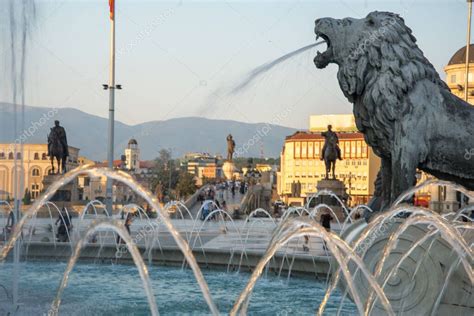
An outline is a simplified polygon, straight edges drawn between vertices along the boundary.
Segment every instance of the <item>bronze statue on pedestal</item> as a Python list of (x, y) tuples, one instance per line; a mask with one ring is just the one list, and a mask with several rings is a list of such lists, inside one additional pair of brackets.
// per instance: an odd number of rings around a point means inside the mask
[(54, 161), (55, 157), (57, 161), (57, 174), (66, 173), (66, 160), (69, 155), (67, 139), (65, 129), (61, 126), (59, 121), (55, 119), (55, 126), (51, 130), (48, 136), (48, 156), (50, 157), (52, 169), (52, 174), (55, 174)]
[(232, 162), (233, 160), (233, 156), (235, 149), (235, 141), (233, 140), (233, 136), (230, 134), (229, 134), (226, 139), (227, 139), (227, 161)]
[(332, 131), (332, 126), (328, 124), (328, 129), (326, 132), (322, 132), (321, 135), (325, 138), (325, 142), (321, 154), (321, 160), (325, 160), (326, 170), (326, 175), (325, 179), (329, 179), (329, 174), (332, 169), (332, 179), (336, 179), (335, 172), (336, 159), (342, 160), (341, 156), (341, 152), (338, 144), (339, 140), (337, 134)]

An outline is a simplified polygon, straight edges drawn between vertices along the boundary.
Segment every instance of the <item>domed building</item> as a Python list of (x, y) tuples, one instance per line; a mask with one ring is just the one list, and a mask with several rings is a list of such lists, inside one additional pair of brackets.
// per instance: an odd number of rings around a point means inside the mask
[(127, 147), (125, 150), (125, 154), (126, 162), (125, 160), (126, 169), (131, 170), (138, 170), (140, 162), (139, 159), (140, 150), (139, 150), (137, 141), (134, 139), (130, 139), (128, 143)]
[[(446, 82), (451, 90), (452, 93), (461, 98), (464, 99), (465, 93), (464, 89), (465, 85), (465, 75), (466, 49), (466, 45), (457, 51), (451, 58), (448, 63), (448, 64), (444, 69), (446, 73)], [(468, 102), (474, 105), (474, 44), (471, 44), (469, 51), (469, 64), (468, 87)]]
[[(466, 46), (461, 48), (453, 55), (444, 69), (446, 73), (446, 82), (452, 93), (464, 100), (465, 98), (465, 91), (466, 55)], [(464, 205), (463, 197), (452, 188), (443, 186), (432, 186), (430, 189), (430, 208), (437, 211), (445, 213), (456, 211)], [(469, 53), (468, 90), (468, 102), (474, 105), (474, 44), (470, 44)]]

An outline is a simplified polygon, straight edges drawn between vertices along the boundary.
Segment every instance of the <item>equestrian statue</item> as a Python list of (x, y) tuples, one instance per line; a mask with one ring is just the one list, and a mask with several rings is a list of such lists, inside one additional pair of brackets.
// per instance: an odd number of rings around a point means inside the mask
[[(67, 138), (65, 129), (61, 126), (59, 121), (55, 119), (55, 126), (51, 128), (48, 137), (48, 155), (50, 158), (52, 169), (52, 174), (57, 174), (66, 173), (66, 162), (68, 155), (69, 157)], [(54, 158), (56, 158), (57, 164), (57, 173), (55, 173)]]

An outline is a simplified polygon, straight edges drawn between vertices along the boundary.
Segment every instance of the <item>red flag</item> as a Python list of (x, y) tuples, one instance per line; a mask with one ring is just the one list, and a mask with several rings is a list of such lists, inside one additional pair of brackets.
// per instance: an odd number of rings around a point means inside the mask
[(114, 19), (115, 5), (115, 0), (109, 0), (110, 14), (110, 19), (112, 20)]

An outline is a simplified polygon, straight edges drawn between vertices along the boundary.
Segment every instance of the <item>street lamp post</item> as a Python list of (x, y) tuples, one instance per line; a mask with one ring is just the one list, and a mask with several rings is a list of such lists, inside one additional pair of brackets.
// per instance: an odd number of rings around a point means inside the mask
[[(115, 20), (116, 16), (115, 11), (115, 0), (109, 0), (110, 12), (110, 22), (111, 26), (110, 41), (110, 71), (109, 84), (102, 84), (104, 90), (109, 90), (109, 110), (108, 133), (108, 143), (107, 152), (108, 166), (112, 171), (113, 167), (114, 141), (114, 127), (115, 95), (115, 89), (121, 89), (121, 85), (116, 85), (115, 82)], [(113, 192), (112, 179), (107, 178), (106, 185), (106, 207), (110, 214), (113, 212), (112, 199)]]

